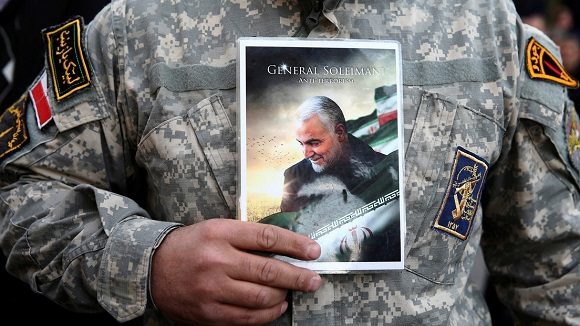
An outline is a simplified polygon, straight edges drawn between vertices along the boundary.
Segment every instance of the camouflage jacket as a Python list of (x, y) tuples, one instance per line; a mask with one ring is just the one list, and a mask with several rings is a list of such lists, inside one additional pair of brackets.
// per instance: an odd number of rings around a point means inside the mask
[[(404, 97), (406, 230), (405, 269), (381, 273), (326, 276), (322, 288), (314, 294), (293, 293), (292, 311), (276, 322), (314, 325), (367, 324), (490, 325), (489, 314), (479, 294), (466, 282), (480, 244), (500, 296), (523, 324), (546, 322), (580, 324), (580, 214), (578, 210), (580, 154), (578, 120), (573, 105), (566, 97), (566, 73), (547, 79), (546, 65), (558, 68), (559, 50), (544, 34), (522, 24), (509, 0), (492, 1), (330, 0), (318, 1), (276, 0), (171, 1), (115, 0), (84, 28), (73, 21), (47, 31), (47, 99), (53, 121), (40, 128), (28, 93), (0, 117), (0, 160), (2, 187), (0, 194), (0, 244), (8, 259), (7, 270), (59, 304), (80, 311), (105, 310), (121, 322), (146, 314), (151, 322), (162, 320), (148, 302), (148, 276), (152, 252), (168, 232), (181, 225), (217, 217), (233, 217), (236, 210), (236, 38), (243, 36), (327, 37), (398, 40), (402, 44)], [(452, 207), (457, 165), (469, 163), (481, 167), (485, 177), (478, 181), (483, 191), (471, 196), (468, 233), (446, 220), (441, 208)]]

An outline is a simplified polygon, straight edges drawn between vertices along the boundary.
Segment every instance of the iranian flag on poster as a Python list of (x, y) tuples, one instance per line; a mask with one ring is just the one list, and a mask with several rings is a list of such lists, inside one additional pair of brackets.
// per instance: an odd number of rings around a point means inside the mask
[(384, 153), (390, 153), (397, 150), (397, 127), (397, 102), (398, 96), (396, 90), (396, 85), (392, 84), (376, 88), (374, 98), (376, 106), (375, 110), (369, 115), (353, 120), (347, 121), (347, 128), (351, 131), (353, 135), (364, 141), (377, 151)]

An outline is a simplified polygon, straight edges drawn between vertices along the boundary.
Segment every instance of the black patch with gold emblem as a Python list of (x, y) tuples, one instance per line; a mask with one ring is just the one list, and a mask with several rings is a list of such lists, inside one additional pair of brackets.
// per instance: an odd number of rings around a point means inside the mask
[(433, 227), (452, 235), (462, 240), (467, 239), (476, 213), (488, 169), (488, 164), (485, 160), (461, 147), (457, 147), (451, 176), (444, 199), (434, 223)]
[(28, 96), (23, 96), (9, 108), (4, 111), (0, 117), (0, 162), (11, 153), (25, 145), (29, 142), (29, 136), (26, 127), (26, 105)]
[(82, 41), (83, 31), (83, 22), (81, 17), (75, 17), (75, 18), (60, 25), (43, 30), (44, 35), (47, 48), (48, 61), (52, 77), (53, 89), (55, 97), (58, 102), (91, 85), (91, 78)]
[(533, 79), (541, 79), (549, 81), (571, 88), (579, 88), (579, 82), (570, 76), (565, 70), (560, 62), (542, 45), (533, 37), (529, 39), (526, 49), (526, 65), (529, 76)]

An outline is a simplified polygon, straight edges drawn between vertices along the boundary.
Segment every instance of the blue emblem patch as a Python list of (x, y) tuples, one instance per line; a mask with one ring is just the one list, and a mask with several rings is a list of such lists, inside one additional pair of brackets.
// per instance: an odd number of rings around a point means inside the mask
[(488, 171), (488, 163), (483, 159), (461, 147), (458, 147), (456, 152), (452, 170), (451, 178), (448, 185), (445, 196), (434, 223), (434, 228), (441, 230), (463, 240), (467, 239), (476, 212), (487, 171)]

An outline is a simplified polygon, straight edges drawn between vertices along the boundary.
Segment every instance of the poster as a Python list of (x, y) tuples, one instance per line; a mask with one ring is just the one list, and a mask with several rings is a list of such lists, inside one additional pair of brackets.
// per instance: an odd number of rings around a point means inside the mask
[(295, 260), (287, 257), (277, 257), (297, 265), (328, 273), (398, 269), (403, 268), (405, 217), (403, 182), (403, 156), (402, 96), (400, 44), (392, 41), (322, 40), (279, 38), (240, 38), (239, 43), (238, 80), (239, 120), (239, 192), (238, 218), (245, 221), (273, 224), (308, 236), (321, 244), (322, 252), (319, 260), (308, 262)]

